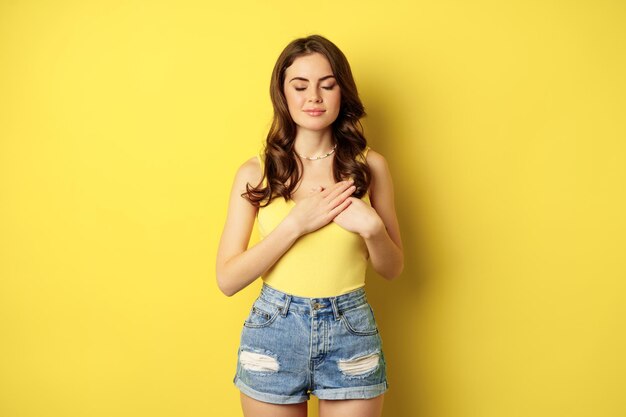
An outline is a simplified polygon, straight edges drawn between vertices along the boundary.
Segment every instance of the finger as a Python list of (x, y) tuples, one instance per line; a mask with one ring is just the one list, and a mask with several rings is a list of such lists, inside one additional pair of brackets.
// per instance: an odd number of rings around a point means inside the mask
[(330, 219), (333, 219), (340, 213), (349, 206), (352, 202), (353, 201), (349, 198), (345, 200), (340, 204), (332, 210), (329, 213)]
[(347, 179), (346, 181), (340, 181), (334, 184), (329, 187), (325, 188), (326, 193), (324, 194), (325, 196), (330, 194), (333, 191), (340, 188), (345, 187), (350, 184), (349, 183)]
[(356, 186), (352, 185), (350, 187), (345, 190), (339, 195), (333, 199), (331, 201), (331, 205), (335, 205), (338, 204), (349, 197), (356, 190)]
[(333, 199), (347, 189), (352, 185), (352, 183), (348, 181), (342, 181), (335, 184), (334, 185), (323, 192), (322, 195), (329, 199), (329, 201), (333, 200)]

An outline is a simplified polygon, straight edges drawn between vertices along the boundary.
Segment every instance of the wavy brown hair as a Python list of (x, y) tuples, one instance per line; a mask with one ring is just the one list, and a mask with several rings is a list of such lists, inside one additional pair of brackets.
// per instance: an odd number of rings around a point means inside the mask
[[(280, 55), (273, 69), (270, 86), (270, 95), (274, 111), (273, 120), (264, 145), (264, 171), (260, 183), (255, 187), (246, 184), (246, 192), (240, 195), (258, 207), (265, 207), (277, 195), (289, 200), (301, 177), (302, 162), (296, 154), (294, 148), (296, 125), (291, 117), (283, 90), (285, 70), (293, 63), (296, 58), (314, 53), (319, 53), (325, 56), (329, 62), (341, 93), (340, 111), (332, 126), (333, 137), (337, 146), (333, 163), (333, 176), (336, 182), (353, 177), (356, 189), (352, 197), (361, 198), (369, 188), (371, 180), (370, 167), (356, 158), (365, 150), (367, 145), (360, 119), (366, 115), (363, 104), (359, 98), (356, 85), (348, 62), (345, 56), (335, 44), (320, 35), (315, 34), (305, 37), (296, 39), (287, 45)], [(266, 187), (262, 184), (267, 178)], [(268, 201), (264, 204), (260, 204), (264, 200)]]

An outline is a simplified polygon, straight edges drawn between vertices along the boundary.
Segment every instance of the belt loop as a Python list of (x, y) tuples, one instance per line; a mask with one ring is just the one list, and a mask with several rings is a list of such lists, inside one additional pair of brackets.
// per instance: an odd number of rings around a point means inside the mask
[(336, 298), (337, 297), (330, 297), (332, 307), (335, 318), (335, 320), (339, 320), (340, 318), (339, 310), (337, 305)]
[(281, 316), (284, 317), (286, 317), (289, 307), (291, 300), (291, 295), (287, 294), (286, 295), (285, 305), (282, 308)]

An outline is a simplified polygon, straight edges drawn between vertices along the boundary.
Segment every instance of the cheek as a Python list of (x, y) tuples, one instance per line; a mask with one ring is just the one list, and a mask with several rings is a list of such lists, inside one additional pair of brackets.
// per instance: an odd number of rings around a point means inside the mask
[(299, 103), (299, 97), (296, 95), (290, 92), (285, 92), (285, 97), (287, 101), (288, 106), (291, 110), (297, 107)]
[(334, 106), (337, 110), (338, 113), (341, 103), (341, 95), (339, 94), (335, 94), (337, 95), (333, 95), (332, 100)]

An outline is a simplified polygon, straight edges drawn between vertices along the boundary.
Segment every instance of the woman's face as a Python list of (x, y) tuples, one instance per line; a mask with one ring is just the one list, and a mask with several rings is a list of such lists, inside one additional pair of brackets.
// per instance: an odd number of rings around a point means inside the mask
[(305, 129), (313, 131), (318, 131), (326, 129), (335, 121), (339, 113), (341, 98), (340, 88), (333, 74), (330, 64), (324, 55), (318, 53), (315, 53), (299, 57), (285, 70), (284, 92), (292, 119), (298, 125), (298, 129)]

